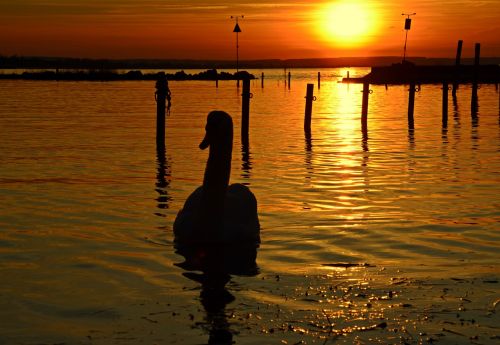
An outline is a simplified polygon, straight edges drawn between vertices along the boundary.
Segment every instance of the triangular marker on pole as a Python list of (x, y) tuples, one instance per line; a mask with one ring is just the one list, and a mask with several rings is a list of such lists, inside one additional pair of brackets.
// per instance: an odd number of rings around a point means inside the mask
[(234, 28), (233, 32), (241, 32), (241, 30), (237, 22)]

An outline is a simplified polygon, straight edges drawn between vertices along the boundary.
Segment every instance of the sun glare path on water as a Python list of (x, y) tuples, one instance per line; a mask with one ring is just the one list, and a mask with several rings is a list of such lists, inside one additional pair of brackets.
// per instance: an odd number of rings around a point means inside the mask
[(339, 2), (332, 2), (321, 5), (317, 12), (317, 22), (315, 30), (317, 31), (320, 37), (329, 43), (335, 46), (350, 47), (359, 46), (370, 41), (377, 29), (376, 11), (367, 3), (352, 1), (341, 1)]

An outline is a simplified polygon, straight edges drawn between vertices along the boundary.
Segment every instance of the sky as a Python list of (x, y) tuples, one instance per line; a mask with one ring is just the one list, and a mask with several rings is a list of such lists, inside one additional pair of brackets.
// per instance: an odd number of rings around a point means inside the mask
[(474, 43), (481, 42), (481, 56), (500, 56), (500, 0), (399, 1), (395, 0), (331, 0), (290, 1), (274, 0), (223, 1), (189, 0), (178, 1), (164, 0), (0, 0), (0, 55), (76, 57), (121, 59), (134, 58), (179, 59), (233, 59), (236, 54), (236, 35), (233, 31), (236, 16), (244, 16), (238, 19), (242, 32), (238, 34), (240, 60), (381, 56), (402, 56), (405, 37), (403, 13), (414, 13), (411, 28), (408, 32), (407, 56), (454, 57), (458, 39), (464, 40), (463, 57), (473, 56)]

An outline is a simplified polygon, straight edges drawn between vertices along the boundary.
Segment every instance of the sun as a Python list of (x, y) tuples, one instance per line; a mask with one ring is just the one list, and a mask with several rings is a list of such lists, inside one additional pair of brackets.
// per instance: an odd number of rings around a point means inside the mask
[(322, 38), (332, 43), (333, 45), (347, 47), (358, 46), (368, 42), (376, 29), (376, 23), (373, 10), (365, 2), (357, 1), (338, 1), (336, 2), (323, 4), (317, 13), (317, 30)]

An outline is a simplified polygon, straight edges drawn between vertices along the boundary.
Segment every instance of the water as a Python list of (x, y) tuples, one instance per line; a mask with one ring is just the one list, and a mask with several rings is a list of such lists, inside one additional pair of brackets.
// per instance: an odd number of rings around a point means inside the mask
[[(453, 282), (476, 282), (474, 290), (482, 308), (476, 310), (489, 328), (476, 331), (487, 341), (499, 334), (495, 300), (499, 297), (500, 199), (500, 145), (499, 96), (494, 86), (485, 85), (479, 90), (479, 119), (470, 118), (470, 86), (461, 86), (455, 103), (450, 96), (448, 129), (441, 129), (441, 85), (424, 85), (416, 97), (414, 133), (407, 130), (407, 86), (371, 86), (367, 139), (360, 130), (361, 85), (337, 83), (348, 69), (322, 70), (321, 90), (315, 89), (311, 140), (304, 139), (303, 122), (306, 83), (316, 83), (317, 70), (293, 70), (290, 91), (285, 84), (282, 70), (265, 70), (265, 88), (256, 80), (252, 82), (249, 155), (242, 154), (240, 137), (241, 92), (232, 81), (219, 81), (219, 89), (211, 82), (169, 82), (174, 104), (167, 120), (166, 152), (156, 150), (154, 82), (68, 82), (2, 81), (0, 88), (0, 296), (0, 343), (103, 343), (206, 343), (210, 329), (229, 329), (238, 344), (303, 340), (322, 343), (330, 337), (311, 326), (311, 320), (335, 320), (336, 325), (375, 318), (344, 313), (326, 318), (321, 314), (341, 308), (335, 295), (329, 301), (311, 301), (306, 291), (338, 291), (321, 287), (325, 284), (352, 284), (349, 291), (370, 289), (371, 297), (385, 295), (397, 278), (412, 282), (399, 296), (410, 296), (421, 313), (430, 301), (415, 292), (422, 279), (453, 290)], [(172, 223), (188, 195), (201, 183), (207, 153), (198, 149), (209, 110), (222, 109), (233, 115), (235, 135), (231, 181), (248, 184), (258, 199), (262, 241), (257, 258), (259, 274), (249, 277), (234, 276), (224, 289), (236, 299), (213, 313), (204, 308), (199, 283), (176, 265), (184, 260), (173, 248)], [(383, 304), (372, 307), (391, 324), (404, 323)], [(415, 330), (433, 331), (432, 325), (408, 316)], [(351, 77), (367, 74), (368, 69), (349, 69)], [(391, 332), (381, 329), (377, 337), (387, 343)], [(339, 263), (368, 264), (357, 268), (339, 268)], [(352, 330), (342, 335), (363, 337), (365, 333)]]

